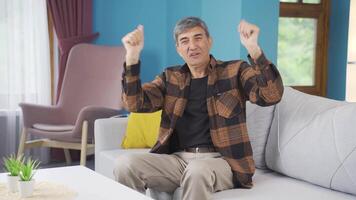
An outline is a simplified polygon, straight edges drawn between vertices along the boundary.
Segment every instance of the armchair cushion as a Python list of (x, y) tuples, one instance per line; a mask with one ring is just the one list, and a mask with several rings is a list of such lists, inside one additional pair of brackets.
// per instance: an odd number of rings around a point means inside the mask
[(75, 137), (73, 137), (72, 130), (70, 131), (52, 131), (42, 130), (34, 128), (27, 128), (26, 130), (28, 134), (34, 136), (38, 139), (47, 139), (60, 141), (65, 142), (70, 142), (79, 143), (81, 142), (81, 138)]
[(132, 113), (129, 115), (127, 128), (126, 130), (126, 134), (122, 143), (122, 148), (145, 148), (152, 147), (155, 143), (157, 139), (158, 135), (161, 118), (161, 110), (153, 113)]
[(73, 130), (75, 126), (73, 125), (59, 125), (45, 124), (37, 123), (33, 125), (33, 128), (46, 131), (69, 131)]

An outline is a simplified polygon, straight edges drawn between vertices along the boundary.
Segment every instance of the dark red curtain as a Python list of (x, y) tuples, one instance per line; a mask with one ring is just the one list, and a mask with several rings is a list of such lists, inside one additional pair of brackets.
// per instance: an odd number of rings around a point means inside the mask
[(47, 4), (52, 16), (54, 26), (58, 39), (59, 47), (60, 51), (59, 68), (59, 73), (57, 89), (57, 93), (56, 97), (58, 102), (60, 94), (68, 56), (70, 49), (75, 45), (79, 43), (86, 43), (90, 42), (97, 37), (100, 33), (92, 33), (92, 0), (47, 0)]

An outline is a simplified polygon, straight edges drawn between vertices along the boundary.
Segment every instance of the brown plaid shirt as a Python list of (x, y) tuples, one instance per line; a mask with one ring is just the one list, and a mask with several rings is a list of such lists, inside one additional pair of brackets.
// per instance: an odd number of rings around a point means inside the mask
[[(248, 188), (252, 187), (252, 177), (255, 171), (254, 161), (252, 155), (252, 150), (247, 131), (246, 122), (246, 101), (248, 100), (261, 106), (268, 106), (278, 103), (282, 97), (283, 89), (282, 81), (278, 71), (274, 65), (265, 58), (264, 53), (255, 61), (249, 57), (251, 65), (246, 62), (239, 60), (225, 62), (216, 60), (212, 55), (208, 69), (207, 102), (207, 107), (209, 116), (210, 132), (213, 144), (223, 157), (230, 164), (233, 174), (233, 182), (235, 187), (241, 187)], [(154, 153), (172, 153), (172, 149), (170, 146), (171, 141), (177, 119), (182, 116), (187, 102), (187, 97), (191, 76), (189, 69), (187, 65), (171, 67), (167, 68), (162, 74), (158, 76), (151, 82), (142, 85), (139, 77), (140, 71), (140, 63), (127, 67), (126, 65), (123, 75), (123, 98), (130, 112), (153, 112), (162, 109), (162, 116), (158, 140), (151, 150)]]

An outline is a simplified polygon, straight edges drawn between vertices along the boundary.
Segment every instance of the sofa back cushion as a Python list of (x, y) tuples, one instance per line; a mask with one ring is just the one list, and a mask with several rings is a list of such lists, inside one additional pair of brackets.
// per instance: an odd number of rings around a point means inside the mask
[(338, 101), (306, 94), (290, 88), (285, 88), (284, 94), (281, 101), (276, 107), (266, 148), (266, 161), (268, 168), (294, 178), (304, 180), (324, 187), (349, 193), (356, 194), (356, 104)]
[(253, 160), (254, 158), (256, 168), (262, 169), (266, 169), (265, 154), (265, 149), (268, 135), (270, 130), (271, 124), (273, 118), (273, 114), (275, 106), (263, 107), (253, 104), (249, 102), (246, 102), (246, 122), (249, 136), (253, 152)]

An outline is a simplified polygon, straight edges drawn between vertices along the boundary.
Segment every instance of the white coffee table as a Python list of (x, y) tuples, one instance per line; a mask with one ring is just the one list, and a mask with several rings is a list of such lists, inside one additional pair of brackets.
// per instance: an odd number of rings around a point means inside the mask
[[(114, 200), (120, 199), (145, 200), (152, 199), (140, 193), (119, 183), (93, 171), (85, 167), (81, 166), (71, 166), (69, 167), (64, 167), (44, 169), (40, 169), (36, 172), (35, 177), (36, 181), (41, 181), (52, 182), (65, 185), (70, 188), (76, 191), (78, 195), (76, 199), (81, 200)], [(1, 172), (0, 177), (0, 182), (5, 184), (6, 180), (6, 174)]]

